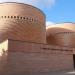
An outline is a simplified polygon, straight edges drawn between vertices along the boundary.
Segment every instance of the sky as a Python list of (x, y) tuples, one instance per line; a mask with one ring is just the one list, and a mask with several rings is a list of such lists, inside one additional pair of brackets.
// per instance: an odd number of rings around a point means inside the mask
[(46, 21), (47, 25), (52, 24), (60, 23), (67, 22), (75, 22), (75, 0), (0, 0), (0, 2), (17, 2), (29, 4), (34, 6), (40, 9), (45, 13), (46, 17)]

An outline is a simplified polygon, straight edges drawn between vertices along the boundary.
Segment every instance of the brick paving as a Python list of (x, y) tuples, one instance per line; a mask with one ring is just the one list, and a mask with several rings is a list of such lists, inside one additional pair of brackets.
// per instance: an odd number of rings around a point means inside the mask
[(25, 73), (13, 74), (1, 74), (4, 75), (75, 75), (75, 71), (56, 71), (54, 72), (46, 72), (34, 73)]
[(58, 71), (54, 72), (50, 72), (46, 73), (47, 72), (43, 73), (45, 72), (41, 73), (37, 73), (27, 74), (25, 75), (75, 75), (75, 71)]

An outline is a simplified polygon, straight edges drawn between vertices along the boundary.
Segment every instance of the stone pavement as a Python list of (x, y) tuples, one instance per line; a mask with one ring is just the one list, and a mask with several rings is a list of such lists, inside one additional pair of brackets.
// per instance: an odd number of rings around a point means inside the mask
[(54, 72), (50, 72), (46, 73), (47, 72), (43, 73), (45, 72), (39, 73), (26, 74), (27, 75), (75, 75), (75, 71), (58, 71)]
[(73, 71), (58, 71), (50, 72), (46, 72), (34, 73), (25, 73), (13, 74), (1, 74), (4, 75), (75, 75), (75, 71), (71, 70)]

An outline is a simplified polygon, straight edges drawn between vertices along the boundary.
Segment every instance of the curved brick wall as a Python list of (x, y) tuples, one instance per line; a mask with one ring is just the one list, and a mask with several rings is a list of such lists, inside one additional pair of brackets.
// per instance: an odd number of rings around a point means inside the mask
[(32, 6), (26, 4), (16, 3), (3, 3), (1, 4), (0, 5), (0, 42), (4, 40), (9, 38), (10, 39), (25, 41), (34, 42), (41, 43), (45, 43), (46, 41), (45, 26), (45, 15), (38, 9)]
[(62, 46), (75, 47), (75, 41), (74, 43), (75, 39), (75, 24), (73, 23), (64, 23), (62, 24), (56, 24), (55, 26), (51, 26), (47, 27), (46, 31), (47, 33), (47, 43), (50, 44), (55, 45)]

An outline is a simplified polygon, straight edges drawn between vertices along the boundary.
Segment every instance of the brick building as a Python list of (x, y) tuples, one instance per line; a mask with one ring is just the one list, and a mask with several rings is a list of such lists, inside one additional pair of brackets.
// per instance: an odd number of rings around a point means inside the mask
[(75, 45), (74, 41), (75, 37), (75, 28), (74, 23), (65, 23), (60, 26), (61, 25), (56, 25), (52, 27), (50, 26), (46, 28), (45, 23), (45, 16), (43, 12), (39, 9), (30, 5), (18, 3), (1, 3), (0, 6), (0, 74), (9, 75), (14, 74), (25, 74), (27, 72), (47, 72), (51, 71), (66, 70), (70, 70), (75, 68), (75, 55), (74, 49)]

